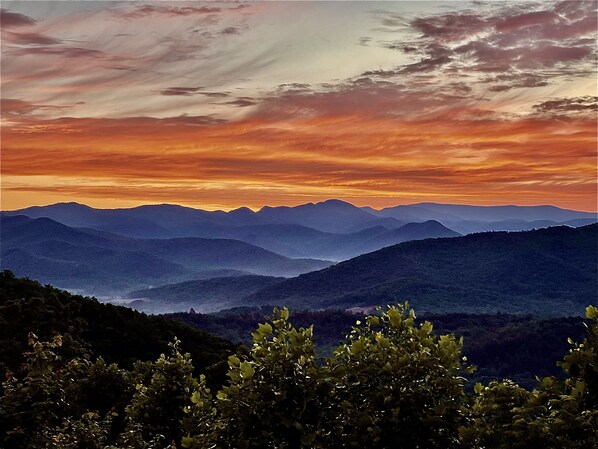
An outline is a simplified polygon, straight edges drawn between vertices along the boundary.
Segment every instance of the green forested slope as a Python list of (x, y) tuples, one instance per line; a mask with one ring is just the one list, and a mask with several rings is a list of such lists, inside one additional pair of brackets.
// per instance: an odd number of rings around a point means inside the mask
[[(8, 323), (17, 334), (26, 321), (14, 325), (14, 304), (39, 312), (31, 316), (41, 333), (52, 334), (64, 325), (68, 332), (41, 341), (33, 332), (27, 335), (27, 351), (22, 354), (23, 363), (17, 371), (8, 370), (0, 392), (0, 447), (15, 449), (59, 448), (64, 449), (231, 449), (349, 449), (356, 448), (385, 449), (439, 448), (450, 449), (516, 449), (541, 448), (584, 449), (598, 445), (598, 308), (587, 307), (587, 334), (583, 342), (573, 343), (561, 363), (563, 378), (541, 378), (531, 391), (509, 380), (474, 385), (473, 392), (464, 387), (471, 372), (460, 337), (435, 333), (433, 323), (419, 319), (407, 306), (390, 306), (359, 321), (329, 357), (318, 361), (312, 327), (296, 329), (291, 323), (288, 309), (277, 310), (253, 331), (251, 350), (240, 348), (222, 366), (227, 375), (216, 379), (204, 365), (196, 373), (190, 355), (181, 352), (181, 343), (174, 338), (167, 355), (160, 355), (155, 362), (143, 362), (126, 369), (106, 362), (88, 350), (98, 339), (82, 340), (81, 336), (94, 328), (87, 321), (96, 318), (104, 327), (129, 325), (134, 329), (144, 329), (137, 322), (149, 319), (138, 314), (133, 321), (102, 317), (97, 303), (77, 297), (4, 273), (1, 279), (3, 329)], [(151, 319), (145, 322), (154, 333), (166, 330)], [(112, 345), (105, 355), (115, 354)], [(126, 340), (113, 342), (126, 347)], [(467, 323), (466, 317), (457, 327)]]
[(317, 272), (305, 274), (265, 289), (246, 298), (247, 305), (275, 304), (306, 308), (372, 306), (409, 300), (419, 312), (518, 313), (531, 313), (541, 315), (581, 315), (586, 304), (596, 304), (596, 286), (598, 282), (598, 224), (579, 228), (559, 227), (523, 232), (490, 232), (459, 237), (407, 242), (358, 257)]
[(236, 348), (229, 342), (204, 332), (162, 317), (148, 316), (125, 307), (103, 304), (94, 299), (82, 297), (27, 279), (16, 278), (10, 271), (0, 272), (0, 373), (8, 369), (17, 370), (22, 362), (22, 352), (27, 349), (28, 333), (33, 331), (40, 339), (48, 340), (59, 334), (63, 336), (63, 353), (72, 355), (89, 352), (94, 356), (101, 356), (108, 362), (115, 362), (124, 367), (131, 367), (135, 361), (154, 360), (161, 353), (168, 352), (168, 344), (177, 336), (183, 343), (182, 349), (191, 353), (196, 367), (201, 370), (224, 360)]

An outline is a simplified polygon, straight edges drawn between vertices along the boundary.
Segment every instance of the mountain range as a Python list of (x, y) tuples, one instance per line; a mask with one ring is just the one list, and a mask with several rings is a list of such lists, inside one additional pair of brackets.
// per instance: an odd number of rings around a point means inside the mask
[(290, 258), (313, 258), (335, 261), (344, 260), (388, 246), (410, 240), (437, 237), (451, 237), (463, 234), (495, 230), (525, 230), (559, 225), (580, 226), (598, 221), (596, 214), (562, 209), (552, 206), (493, 206), (489, 207), (427, 203), (392, 207), (378, 210), (367, 207), (361, 208), (340, 200), (330, 200), (318, 203), (309, 203), (293, 207), (265, 207), (255, 212), (247, 208), (240, 208), (229, 212), (200, 210), (176, 205), (148, 205), (127, 209), (96, 209), (77, 203), (62, 203), (46, 206), (38, 206), (2, 213), (6, 216), (23, 215), (33, 218), (46, 217), (71, 227), (83, 227), (140, 239), (164, 239), (190, 237), (239, 240)]
[(19, 276), (26, 276), (72, 290), (81, 290), (87, 294), (106, 295), (125, 292), (133, 289), (204, 277), (211, 272), (219, 273), (223, 270), (234, 270), (259, 274), (282, 276), (292, 276), (326, 267), (330, 262), (312, 259), (291, 259), (244, 242), (227, 239), (181, 238), (165, 239), (137, 239), (84, 228), (72, 228), (48, 218), (30, 218), (22, 215), (1, 217), (0, 237), (1, 243), (1, 269), (9, 269)]
[(239, 305), (239, 300), (272, 285), (282, 282), (286, 278), (268, 276), (250, 275), (219, 277), (203, 280), (195, 280), (165, 285), (143, 290), (133, 291), (127, 294), (127, 298), (134, 299), (128, 306), (147, 313), (160, 313), (183, 312), (191, 310), (204, 313), (213, 313), (223, 309), (232, 308)]
[[(595, 232), (596, 214), (562, 209), (551, 206), (497, 206), (489, 207), (424, 203), (377, 210), (334, 200), (291, 207), (265, 207), (256, 212), (244, 207), (229, 212), (201, 210), (174, 205), (150, 205), (127, 209), (96, 209), (76, 203), (62, 203), (0, 213), (1, 268), (73, 291), (100, 296), (125, 296), (134, 301), (133, 306), (152, 313), (179, 310), (213, 311), (234, 306), (275, 304), (306, 308), (365, 307), (411, 298), (421, 310), (491, 312), (507, 310), (516, 313), (555, 307), (562, 312), (594, 300), (595, 288), (588, 288), (588, 282), (596, 279), (595, 243), (588, 236)], [(495, 232), (499, 229), (518, 230), (537, 228), (549, 229), (525, 232)]]
[[(277, 282), (265, 280), (270, 285), (244, 296), (226, 297), (226, 306), (269, 305), (282, 305), (300, 309), (332, 308), (366, 310), (379, 305), (408, 301), (420, 312), (513, 313), (531, 313), (539, 315), (580, 315), (588, 304), (597, 304), (598, 268), (598, 223), (578, 228), (556, 227), (532, 231), (479, 233), (461, 237), (433, 239), (406, 242), (357, 257), (322, 270)], [(181, 304), (193, 307), (193, 292), (181, 285), (171, 285), (166, 288), (135, 292), (132, 297), (151, 299), (154, 303), (152, 307)], [(206, 308), (202, 286), (196, 285), (196, 303), (201, 308)], [(212, 298), (222, 297), (223, 292), (216, 292), (212, 289), (210, 293)], [(149, 306), (140, 304), (141, 310)]]

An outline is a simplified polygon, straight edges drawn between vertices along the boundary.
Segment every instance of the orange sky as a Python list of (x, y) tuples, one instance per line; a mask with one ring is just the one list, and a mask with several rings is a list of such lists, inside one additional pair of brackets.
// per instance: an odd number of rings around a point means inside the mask
[[(2, 22), (2, 210), (63, 201), (76, 201), (99, 207), (124, 207), (150, 203), (176, 203), (209, 209), (232, 209), (240, 206), (291, 205), (334, 198), (376, 208), (425, 201), (473, 204), (549, 204), (586, 211), (597, 210), (596, 33), (596, 2), (532, 2), (515, 7), (488, 3), (472, 12), (468, 3), (451, 2), (450, 8), (436, 3), (330, 4), (209, 4), (173, 2), (110, 5), (74, 3), (35, 9), (26, 2), (4, 2)], [(302, 20), (314, 29), (315, 36), (294, 23)], [(340, 15), (346, 26), (325, 26)]]

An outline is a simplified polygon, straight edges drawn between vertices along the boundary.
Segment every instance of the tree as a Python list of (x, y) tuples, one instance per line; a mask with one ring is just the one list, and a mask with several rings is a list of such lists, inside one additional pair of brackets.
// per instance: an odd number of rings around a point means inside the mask
[[(112, 418), (117, 415), (111, 411), (102, 416), (94, 410), (96, 404), (84, 396), (82, 389), (90, 379), (90, 374), (97, 371), (97, 365), (104, 365), (102, 360), (92, 364), (88, 359), (75, 357), (65, 362), (59, 354), (63, 339), (57, 335), (49, 342), (40, 342), (35, 334), (30, 333), (28, 338), (31, 350), (25, 353), (24, 377), (19, 379), (9, 372), (4, 387), (4, 393), (0, 398), (0, 442), (3, 447), (14, 449), (57, 447), (67, 449), (74, 448), (101, 449), (108, 443), (112, 425)], [(111, 367), (117, 375), (122, 374), (117, 368)]]
[(391, 307), (379, 316), (368, 316), (365, 324), (357, 323), (347, 340), (324, 366), (318, 366), (315, 359), (312, 328), (296, 330), (288, 321), (288, 309), (275, 310), (274, 317), (259, 326), (253, 337), (253, 347), (249, 357), (240, 358), (236, 356), (229, 357), (229, 384), (220, 390), (215, 399), (204, 385), (193, 396), (193, 406), (188, 409), (193, 418), (188, 421), (189, 436), (184, 439), (184, 446), (194, 448), (212, 447), (225, 448), (323, 448), (452, 447), (458, 446), (458, 428), (462, 420), (464, 399), (461, 352), (461, 342), (450, 336), (432, 336), (432, 325), (426, 321), (418, 327), (414, 324), (415, 314), (405, 306)]
[(123, 447), (139, 449), (152, 448), (152, 449), (178, 447), (183, 437), (182, 421), (185, 416), (184, 409), (191, 405), (191, 394), (199, 388), (198, 382), (192, 375), (194, 370), (189, 354), (180, 352), (180, 341), (176, 339), (170, 344), (172, 352), (167, 358), (163, 353), (154, 364), (144, 365), (144, 371), (149, 374), (149, 382), (137, 384), (135, 393), (130, 404), (126, 409), (126, 427), (120, 439), (120, 443)]
[(541, 447), (547, 449), (580, 449), (598, 446), (598, 405), (596, 401), (598, 364), (598, 309), (590, 305), (586, 310), (586, 316), (590, 321), (587, 338), (581, 343), (570, 342), (573, 346), (560, 364), (563, 368), (566, 376), (564, 381), (549, 377), (540, 380), (536, 389), (531, 392), (525, 390), (509, 381), (498, 382), (494, 381), (485, 387), (479, 384), (474, 388), (477, 395), (471, 407), (471, 423), (461, 428), (460, 434), (465, 445), (470, 448), (523, 449), (533, 447)]
[(341, 344), (327, 364), (327, 371), (333, 382), (327, 424), (330, 428), (331, 444), (344, 448), (419, 448), (436, 447), (449, 448), (458, 447), (458, 428), (463, 422), (465, 395), (463, 388), (465, 379), (461, 376), (465, 369), (461, 353), (462, 341), (448, 335), (437, 337), (432, 332), (432, 324), (426, 321), (417, 326), (415, 322), (415, 313), (406, 305), (397, 307), (391, 306), (379, 316), (368, 316), (363, 324), (358, 321), (345, 343)]
[(184, 439), (184, 446), (192, 448), (214, 447), (219, 448), (313, 448), (320, 432), (318, 427), (322, 410), (320, 401), (321, 371), (316, 364), (314, 352), (313, 328), (296, 330), (288, 321), (289, 313), (287, 309), (275, 309), (273, 315), (253, 333), (253, 346), (248, 356), (229, 356), (228, 383), (213, 398), (202, 377), (201, 386), (192, 396), (193, 404), (188, 410), (192, 418), (187, 422), (188, 437)]

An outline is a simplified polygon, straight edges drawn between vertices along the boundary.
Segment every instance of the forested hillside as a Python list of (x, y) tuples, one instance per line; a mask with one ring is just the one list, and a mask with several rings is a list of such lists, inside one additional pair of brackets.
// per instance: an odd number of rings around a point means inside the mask
[[(457, 314), (434, 315), (426, 314), (419, 318), (434, 322), (434, 332), (439, 335), (449, 333), (464, 338), (463, 353), (478, 369), (468, 377), (471, 383), (509, 378), (515, 380), (521, 385), (531, 388), (536, 384), (536, 376), (559, 376), (562, 372), (555, 362), (568, 350), (567, 338), (582, 339), (585, 333), (582, 317), (556, 318), (540, 318), (528, 315), (513, 315), (499, 314), (491, 315)], [(235, 342), (241, 342), (251, 347), (251, 333), (264, 318), (271, 313), (272, 307), (264, 306), (259, 308), (238, 308), (214, 314), (184, 313), (170, 314), (166, 316)], [(350, 331), (356, 321), (365, 319), (364, 315), (338, 310), (323, 310), (319, 311), (293, 311), (293, 323), (300, 328), (313, 325), (318, 356), (328, 357)]]
[(329, 266), (330, 262), (307, 259), (291, 259), (244, 242), (228, 239), (182, 238), (162, 239), (137, 239), (90, 229), (72, 228), (48, 218), (32, 219), (22, 215), (10, 216), (1, 214), (0, 237), (2, 241), (0, 268), (8, 269), (21, 276), (26, 276), (64, 288), (84, 291), (89, 294), (106, 295), (158, 285), (195, 279), (203, 272), (217, 270), (240, 270), (262, 275), (291, 276)]
[[(98, 342), (81, 338), (93, 336), (90, 311), (105, 327), (112, 322), (115, 309), (22, 279), (5, 272), (2, 276), (1, 316), (5, 325), (14, 320), (13, 308), (35, 309), (34, 320), (11, 323), (11, 331), (20, 334), (25, 329), (40, 328), (39, 335), (50, 335), (45, 341), (31, 331), (27, 336), (28, 351), (24, 352), (18, 370), (7, 370), (0, 397), (0, 446), (13, 449), (53, 448), (68, 449), (222, 449), (237, 448), (342, 449), (359, 448), (384, 449), (441, 448), (464, 449), (549, 448), (584, 449), (598, 445), (598, 308), (587, 307), (588, 332), (583, 342), (573, 343), (561, 363), (563, 378), (541, 378), (531, 391), (507, 380), (476, 384), (472, 393), (464, 387), (473, 370), (463, 352), (463, 340), (452, 335), (438, 335), (431, 321), (419, 320), (407, 306), (391, 306), (357, 321), (346, 338), (322, 361), (317, 357), (313, 326), (297, 329), (287, 309), (277, 309), (253, 331), (251, 350), (240, 348), (227, 358), (226, 378), (206, 366), (206, 343), (212, 344), (212, 357), (218, 348), (230, 353), (231, 346), (180, 325), (130, 312), (135, 319), (124, 322), (140, 332), (149, 322), (158, 327), (152, 331), (174, 330), (193, 340), (199, 363), (195, 368), (190, 354), (182, 352), (182, 342), (173, 337), (169, 351), (154, 362), (138, 362), (126, 368), (108, 363), (88, 348)], [(103, 334), (105, 355), (120, 354), (113, 344), (126, 345), (126, 335)], [(11, 353), (1, 353), (4, 366), (12, 366)], [(46, 312), (45, 320), (36, 318)]]
[(245, 304), (260, 305), (273, 304), (304, 308), (343, 308), (375, 306), (409, 300), (420, 312), (519, 313), (559, 316), (581, 315), (586, 304), (596, 304), (596, 286), (598, 282), (598, 268), (595, 261), (598, 250), (598, 225), (590, 225), (579, 228), (558, 227), (522, 232), (490, 232), (459, 237), (406, 242), (349, 260), (320, 271), (299, 276), (259, 291), (244, 300)]
[(251, 275), (239, 275), (226, 277), (217, 277), (209, 279), (189, 281), (130, 292), (127, 297), (134, 300), (127, 305), (145, 313), (164, 313), (194, 310), (198, 312), (214, 312), (238, 303), (238, 299), (280, 282), (285, 278)]
[(162, 317), (145, 315), (125, 307), (100, 303), (96, 300), (76, 295), (27, 279), (17, 278), (8, 270), (0, 273), (0, 372), (11, 370), (17, 372), (23, 360), (21, 355), (28, 347), (28, 333), (34, 333), (40, 340), (50, 340), (56, 335), (62, 335), (62, 353), (67, 356), (88, 354), (94, 357), (101, 357), (108, 363), (114, 362), (125, 368), (131, 368), (135, 362), (153, 360), (168, 350), (168, 344), (177, 336), (182, 342), (182, 349), (191, 353), (196, 367), (203, 371), (209, 367), (223, 361), (236, 347), (229, 342), (200, 330)]

